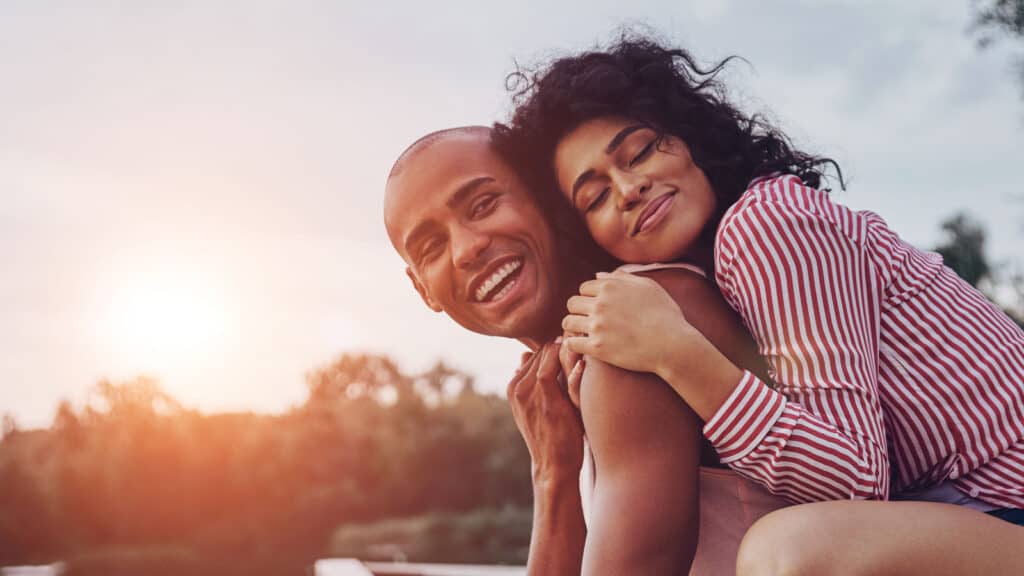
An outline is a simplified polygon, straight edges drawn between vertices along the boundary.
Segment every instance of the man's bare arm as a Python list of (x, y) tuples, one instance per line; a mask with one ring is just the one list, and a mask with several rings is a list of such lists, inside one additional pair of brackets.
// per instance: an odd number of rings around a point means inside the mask
[(524, 438), (531, 456), (534, 496), (533, 521), (528, 566), (529, 576), (559, 576), (579, 574), (586, 535), (579, 490), (579, 475), (583, 456), (582, 425), (577, 410), (558, 381), (559, 370), (558, 345), (547, 345), (535, 354), (528, 355), (516, 376), (508, 386), (507, 394), (517, 426)]
[(533, 520), (527, 572), (529, 576), (560, 576), (580, 573), (585, 539), (587, 534), (583, 519), (577, 471), (572, 477), (565, 475), (540, 481), (534, 480), (534, 499)]
[(581, 409), (596, 468), (593, 511), (585, 548), (583, 574), (686, 574), (696, 549), (699, 522), (698, 503), (699, 424), (695, 415), (668, 386), (652, 375), (629, 372), (588, 358), (580, 392)]
[[(563, 452), (572, 422), (565, 418), (566, 399), (556, 381), (557, 373), (549, 357), (545, 370), (538, 363), (532, 367), (533, 381), (522, 389), (540, 396), (530, 402), (526, 393), (511, 401), (534, 460), (535, 508), (529, 567), (530, 575), (577, 574), (586, 537), (586, 573), (682, 573), (692, 560), (698, 536), (697, 467), (699, 420), (666, 384), (653, 376), (624, 371), (590, 359), (586, 368), (585, 418), (598, 468), (598, 484), (595, 491), (594, 518), (589, 537), (584, 527), (577, 488), (578, 465), (573, 457), (575, 441), (569, 453)], [(762, 374), (766, 369), (744, 327), (711, 283), (695, 274), (675, 270), (650, 273), (678, 302), (688, 318), (734, 363)], [(526, 417), (523, 407), (547, 405), (548, 417)]]
[[(624, 371), (588, 358), (580, 396), (584, 420), (597, 463), (597, 483), (594, 506), (595, 514), (585, 551), (584, 570), (589, 573), (682, 573), (689, 564), (696, 545), (698, 524), (696, 443), (700, 443), (698, 418), (663, 381), (652, 375)], [(687, 271), (667, 270), (649, 274), (673, 296), (691, 322), (731, 361), (766, 377), (766, 367), (745, 327), (710, 281)]]

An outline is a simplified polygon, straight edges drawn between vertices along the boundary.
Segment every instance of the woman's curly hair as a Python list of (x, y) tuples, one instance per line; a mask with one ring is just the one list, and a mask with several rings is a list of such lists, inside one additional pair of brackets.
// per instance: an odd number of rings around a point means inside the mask
[(553, 165), (554, 151), (559, 141), (582, 123), (602, 116), (622, 116), (648, 125), (657, 132), (677, 136), (687, 144), (694, 162), (704, 171), (716, 195), (718, 209), (707, 231), (713, 234), (722, 215), (736, 201), (753, 178), (778, 172), (794, 174), (813, 187), (819, 187), (828, 164), (834, 166), (842, 186), (842, 177), (836, 162), (794, 149), (787, 136), (757, 115), (746, 115), (729, 103), (718, 75), (734, 57), (726, 59), (709, 68), (702, 68), (686, 50), (666, 47), (647, 37), (624, 34), (608, 49), (559, 58), (535, 70), (518, 70), (507, 77), (507, 86), (513, 93), (514, 114), (508, 124), (495, 123), (492, 136), (495, 147), (520, 173), (537, 203), (566, 228), (565, 218), (574, 218), (578, 227), (580, 218), (558, 192)]

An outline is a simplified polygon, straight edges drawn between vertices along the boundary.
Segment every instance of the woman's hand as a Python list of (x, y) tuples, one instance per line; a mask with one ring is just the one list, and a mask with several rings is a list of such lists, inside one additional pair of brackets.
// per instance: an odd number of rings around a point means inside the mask
[(514, 419), (527, 445), (532, 461), (534, 482), (560, 479), (569, 476), (575, 481), (582, 465), (583, 455), (583, 427), (579, 413), (571, 402), (559, 378), (560, 374), (559, 343), (548, 343), (537, 352), (525, 354), (520, 369), (508, 386), (507, 393)]
[(742, 371), (686, 319), (677, 302), (659, 283), (649, 278), (621, 272), (599, 275), (597, 279), (582, 283), (579, 294), (568, 301), (569, 315), (563, 319), (563, 329), (572, 334), (564, 338), (564, 346), (569, 353), (584, 354), (624, 369), (636, 372), (652, 372), (668, 383), (701, 418), (706, 420), (712, 417), (726, 400), (742, 377)]
[(567, 333), (563, 343), (570, 353), (588, 355), (624, 369), (640, 372), (662, 373), (669, 359), (678, 360), (679, 356), (695, 352), (692, 348), (710, 344), (701, 333), (688, 323), (676, 302), (656, 281), (642, 276), (621, 272), (599, 273), (597, 279), (584, 282), (580, 287), (580, 294), (569, 299), (567, 306), (570, 313), (563, 319), (562, 326)]

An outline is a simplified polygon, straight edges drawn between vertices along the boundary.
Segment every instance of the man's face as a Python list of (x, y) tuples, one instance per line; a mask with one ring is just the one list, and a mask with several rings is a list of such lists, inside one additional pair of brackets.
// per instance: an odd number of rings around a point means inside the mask
[(402, 170), (388, 181), (385, 202), (385, 221), (391, 241), (408, 265), (407, 271), (424, 300), (434, 311), (444, 311), (463, 327), (483, 334), (536, 340), (547, 335), (562, 316), (557, 297), (558, 279), (552, 230), (511, 168), (492, 150), (485, 131), (447, 135), (408, 157)]

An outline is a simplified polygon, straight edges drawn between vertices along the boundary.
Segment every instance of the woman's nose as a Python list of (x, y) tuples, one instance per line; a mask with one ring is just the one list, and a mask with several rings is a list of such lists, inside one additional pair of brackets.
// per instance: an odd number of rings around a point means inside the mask
[(643, 196), (650, 188), (650, 183), (647, 178), (637, 175), (621, 173), (616, 177), (613, 177), (615, 187), (618, 192), (618, 208), (623, 211), (628, 211), (634, 208), (641, 201)]

